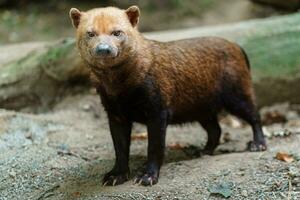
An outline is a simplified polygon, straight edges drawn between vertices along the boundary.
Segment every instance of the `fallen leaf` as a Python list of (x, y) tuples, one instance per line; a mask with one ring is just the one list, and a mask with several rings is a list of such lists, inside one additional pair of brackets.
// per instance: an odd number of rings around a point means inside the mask
[(289, 154), (284, 152), (278, 152), (276, 155), (276, 159), (279, 160), (289, 163), (293, 162), (294, 161), (294, 157), (293, 159), (292, 155)]
[(80, 197), (81, 195), (81, 193), (79, 192), (74, 192), (74, 196), (76, 197)]
[(169, 144), (168, 147), (169, 149), (174, 150), (181, 150), (187, 147), (185, 146), (187, 145), (185, 145), (178, 143), (171, 143), (173, 144)]
[(283, 123), (287, 122), (286, 116), (281, 113), (277, 111), (270, 111), (266, 113), (264, 114), (266, 115), (264, 115), (262, 120), (263, 124), (268, 125), (270, 125), (276, 123)]
[(131, 140), (143, 140), (147, 139), (147, 133), (145, 132), (141, 133), (138, 133), (134, 134), (131, 136)]
[(211, 194), (219, 194), (226, 198), (230, 197), (232, 193), (232, 188), (233, 190), (234, 184), (231, 182), (223, 182), (219, 183), (215, 185), (210, 186), (208, 189)]

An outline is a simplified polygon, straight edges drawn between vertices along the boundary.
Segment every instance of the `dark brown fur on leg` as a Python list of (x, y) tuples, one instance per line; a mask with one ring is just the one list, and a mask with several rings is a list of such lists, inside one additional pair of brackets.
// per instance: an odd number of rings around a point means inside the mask
[(208, 138), (206, 145), (204, 149), (201, 153), (205, 154), (212, 155), (216, 147), (218, 146), (221, 134), (221, 128), (218, 122), (218, 121), (217, 117), (213, 117), (207, 120), (199, 122), (205, 130), (206, 130)]
[(161, 112), (156, 115), (155, 115), (147, 122), (148, 138), (148, 157), (146, 165), (144, 167), (136, 178), (134, 182), (146, 186), (152, 186), (152, 185), (157, 183), (158, 182), (159, 172), (161, 166), (163, 162), (165, 147), (165, 142), (166, 132), (168, 117), (168, 112), (166, 111), (161, 111)]
[(132, 123), (128, 121), (117, 121), (114, 117), (109, 115), (109, 123), (112, 137), (115, 150), (116, 159), (115, 164), (112, 170), (105, 175), (103, 179), (103, 185), (106, 185), (113, 186), (121, 184), (128, 180), (129, 176), (129, 169), (128, 165), (129, 155), (130, 140), (130, 136), (132, 125)]
[(263, 133), (259, 115), (256, 109), (256, 107), (251, 96), (245, 94), (243, 89), (239, 88), (240, 86), (235, 85), (235, 86), (230, 87), (229, 92), (230, 90), (229, 94), (223, 95), (223, 99), (225, 108), (231, 113), (244, 120), (248, 123), (249, 123), (252, 128), (253, 134), (253, 141), (249, 142), (248, 145), (248, 149), (251, 151), (263, 151), (267, 149), (266, 142)]

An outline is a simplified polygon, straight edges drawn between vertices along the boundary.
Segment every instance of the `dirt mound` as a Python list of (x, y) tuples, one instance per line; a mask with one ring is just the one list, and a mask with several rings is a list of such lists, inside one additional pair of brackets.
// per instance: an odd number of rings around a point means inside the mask
[[(274, 116), (266, 113), (276, 110), (286, 118), (286, 122), (269, 123), (264, 127), (268, 137), (269, 150), (265, 152), (251, 153), (244, 151), (246, 144), (251, 138), (252, 134), (249, 127), (231, 117), (222, 118), (223, 137), (222, 142), (214, 156), (197, 157), (197, 150), (202, 148), (205, 143), (206, 137), (204, 131), (196, 124), (192, 124), (181, 127), (173, 126), (168, 129), (166, 160), (161, 172), (161, 177), (158, 184), (152, 187), (135, 186), (131, 180), (123, 185), (112, 187), (101, 187), (101, 180), (104, 174), (114, 165), (114, 153), (105, 115), (98, 96), (93, 94), (82, 95), (70, 96), (54, 107), (52, 112), (34, 115), (14, 112), (5, 110), (0, 110), (0, 181), (0, 199), (123, 199), (222, 199), (220, 195), (211, 194), (213, 187), (220, 185), (230, 185), (229, 191), (232, 199), (278, 199), (290, 196), (295, 199), (300, 198), (300, 163), (299, 159), (300, 127), (299, 107), (285, 104), (262, 110), (263, 116)], [(132, 179), (138, 170), (146, 158), (146, 147), (147, 143), (144, 126), (136, 125), (132, 134), (139, 134), (143, 137), (135, 137), (132, 142), (130, 162)], [(273, 158), (279, 150), (291, 153), (295, 162), (287, 163)], [(279, 134), (285, 130), (287, 134)]]

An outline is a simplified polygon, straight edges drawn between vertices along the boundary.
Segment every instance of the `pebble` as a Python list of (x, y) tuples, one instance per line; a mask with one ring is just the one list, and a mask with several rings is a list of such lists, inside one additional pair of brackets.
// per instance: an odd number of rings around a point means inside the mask
[(82, 107), (84, 111), (88, 111), (91, 110), (91, 105), (89, 104), (84, 104)]
[(241, 194), (243, 197), (248, 197), (248, 193), (247, 190), (243, 190), (242, 189)]
[(25, 132), (25, 138), (30, 139), (32, 139), (32, 133), (31, 132), (27, 132), (26, 134)]
[(277, 130), (273, 132), (273, 135), (279, 137), (277, 136), (281, 137), (285, 137), (288, 136), (292, 134), (288, 129), (283, 129), (281, 130)]
[(93, 137), (95, 136), (86, 134), (86, 138), (89, 140), (93, 140), (95, 138)]
[(15, 178), (16, 176), (16, 172), (13, 170), (12, 170), (8, 173), (10, 177)]

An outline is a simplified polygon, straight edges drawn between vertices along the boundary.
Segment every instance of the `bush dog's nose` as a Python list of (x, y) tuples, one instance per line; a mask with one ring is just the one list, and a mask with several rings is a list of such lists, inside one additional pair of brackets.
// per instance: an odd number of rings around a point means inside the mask
[(97, 55), (101, 55), (105, 56), (110, 54), (112, 53), (112, 49), (109, 45), (105, 44), (100, 44), (96, 47), (95, 51)]

